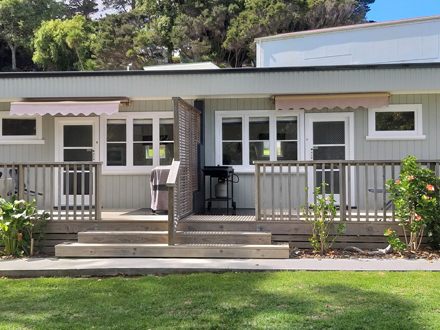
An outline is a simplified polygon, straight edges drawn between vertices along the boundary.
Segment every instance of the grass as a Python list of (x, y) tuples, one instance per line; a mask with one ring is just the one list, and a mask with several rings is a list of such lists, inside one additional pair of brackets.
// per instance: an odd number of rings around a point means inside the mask
[(2, 302), (0, 309), (0, 329), (175, 329), (383, 329), (440, 329), (440, 273), (422, 272), (397, 273), (393, 272), (263, 272), (259, 273), (239, 273), (154, 276), (135, 278), (45, 278), (20, 280), (0, 279), (0, 295)]

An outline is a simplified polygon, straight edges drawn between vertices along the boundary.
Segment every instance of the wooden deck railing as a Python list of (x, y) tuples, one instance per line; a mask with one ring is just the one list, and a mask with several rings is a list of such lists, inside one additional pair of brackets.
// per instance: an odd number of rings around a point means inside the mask
[(15, 162), (13, 163), (0, 163), (0, 196), (5, 199), (9, 199), (14, 195), (29, 202), (34, 199), (39, 210), (43, 210), (49, 214), (51, 220), (101, 220), (101, 207), (102, 163), (93, 162)]
[[(333, 193), (339, 207), (338, 218), (342, 221), (395, 221), (394, 205), (388, 198), (386, 183), (389, 179), (397, 180), (400, 173), (401, 161), (289, 161), (275, 162), (255, 161), (255, 204), (256, 220), (304, 220), (303, 212), (309, 212), (309, 206), (316, 202), (316, 197), (313, 193), (316, 187), (322, 187), (323, 181), (327, 184), (325, 191), (321, 190), (322, 197)], [(421, 161), (417, 162), (423, 166), (435, 171), (437, 178), (440, 170), (439, 161), (435, 160)], [(304, 211), (300, 208), (304, 206)]]

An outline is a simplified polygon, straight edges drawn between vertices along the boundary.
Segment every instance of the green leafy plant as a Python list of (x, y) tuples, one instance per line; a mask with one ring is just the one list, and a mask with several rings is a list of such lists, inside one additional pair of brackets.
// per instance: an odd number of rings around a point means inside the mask
[(406, 246), (406, 245), (404, 242), (400, 241), (399, 237), (395, 231), (390, 228), (384, 232), (384, 236), (388, 237), (387, 239), (388, 243), (392, 245), (394, 251), (398, 250), (401, 251), (405, 250)]
[[(334, 196), (331, 194), (327, 197), (322, 197), (321, 188), (317, 187), (314, 192), (316, 202), (315, 204), (311, 204), (309, 208), (301, 207), (306, 220), (306, 221), (310, 223), (312, 228), (312, 236), (309, 240), (315, 252), (319, 252), (321, 254), (325, 254), (333, 245), (337, 237), (342, 234), (345, 228), (345, 223), (339, 222), (336, 233), (331, 240), (330, 236), (333, 231), (334, 224), (337, 213)], [(322, 191), (325, 191), (326, 183), (322, 183)], [(308, 191), (308, 188), (304, 189)]]
[(387, 183), (388, 190), (391, 194), (390, 197), (394, 204), (396, 217), (403, 228), (405, 243), (401, 244), (397, 235), (391, 234), (388, 230), (384, 233), (388, 237), (388, 241), (396, 249), (400, 250), (415, 251), (419, 250), (425, 230), (428, 229), (428, 235), (434, 239), (434, 236), (438, 237), (439, 229), (440, 200), (439, 191), (439, 178), (436, 178), (434, 171), (419, 166), (416, 157), (409, 156), (402, 160), (402, 170), (397, 181), (389, 180)]
[[(5, 249), (4, 252), (8, 255), (17, 255), (30, 254), (34, 246), (38, 244), (41, 239), (44, 238), (44, 231), (47, 225), (48, 214), (37, 210), (34, 199), (29, 203), (23, 200), (17, 200), (16, 196), (13, 196), (9, 202), (0, 198), (0, 245), (4, 245)], [(34, 229), (37, 223), (39, 224), (40, 235), (37, 241), (35, 243), (33, 236)]]

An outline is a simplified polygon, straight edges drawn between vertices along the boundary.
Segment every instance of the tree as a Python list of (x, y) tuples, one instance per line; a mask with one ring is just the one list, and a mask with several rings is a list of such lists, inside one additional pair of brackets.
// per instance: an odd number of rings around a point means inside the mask
[(243, 7), (243, 0), (209, 0), (202, 2), (191, 2), (181, 6), (181, 11), (175, 21), (172, 31), (172, 39), (174, 46), (180, 50), (181, 54), (190, 59), (198, 61), (203, 60), (211, 60), (219, 63), (223, 62), (227, 54), (227, 50), (223, 46), (231, 20), (238, 16)]
[(356, 24), (364, 22), (367, 13), (370, 10), (368, 6), (376, 0), (361, 0), (357, 1), (353, 0), (310, 0), (309, 4), (310, 8), (305, 18), (306, 20), (306, 29), (316, 29)]
[(96, 36), (93, 40), (91, 46), (93, 53), (93, 58), (98, 69), (105, 70), (121, 70), (125, 69), (128, 63), (133, 63), (133, 69), (141, 69), (144, 64), (156, 56), (155, 51), (158, 40), (153, 30), (149, 28), (149, 23), (145, 16), (137, 10), (134, 10), (129, 12), (116, 15), (108, 15), (99, 21), (96, 30)]
[(58, 17), (64, 14), (65, 10), (64, 5), (53, 0), (4, 0), (0, 2), (0, 37), (6, 42), (12, 53), (12, 69), (17, 70), (16, 59), (16, 55), (17, 47), (21, 46), (29, 48), (31, 38), (33, 34), (33, 30), (39, 26), (43, 20)]
[(70, 71), (80, 68), (84, 70), (84, 64), (88, 59), (90, 63), (90, 46), (88, 41), (92, 35), (93, 29), (89, 23), (87, 23), (84, 16), (78, 15), (69, 20), (52, 20), (43, 22), (40, 28), (35, 32), (33, 61), (44, 69), (51, 71)]
[(107, 8), (111, 8), (115, 9), (119, 12), (128, 12), (128, 11), (136, 9), (136, 0), (103, 0), (103, 5)]
[(232, 53), (229, 62), (232, 66), (239, 67), (249, 58), (254, 58), (251, 46), (255, 38), (294, 31), (302, 29), (302, 22), (304, 15), (307, 10), (307, 4), (305, 0), (288, 1), (286, 0), (252, 0), (245, 3), (245, 9), (231, 22), (231, 26), (227, 32), (227, 37), (223, 45), (228, 50)]
[(78, 14), (90, 18), (90, 14), (91, 15), (95, 13), (98, 12), (98, 5), (96, 1), (94, 0), (69, 0), (68, 7), (70, 15), (73, 16)]
[(172, 63), (172, 54), (175, 48), (172, 35), (173, 27), (175, 26), (177, 17), (181, 13), (182, 7), (188, 1), (182, 0), (139, 0), (139, 7), (145, 15), (153, 35), (155, 39), (159, 40), (163, 48), (166, 52), (168, 63)]

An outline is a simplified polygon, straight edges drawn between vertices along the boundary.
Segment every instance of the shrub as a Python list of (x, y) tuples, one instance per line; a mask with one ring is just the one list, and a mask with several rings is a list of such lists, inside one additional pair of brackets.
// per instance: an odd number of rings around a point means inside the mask
[(0, 244), (5, 246), (5, 253), (8, 255), (21, 255), (25, 254), (29, 255), (34, 245), (33, 231), (37, 222), (39, 223), (40, 235), (35, 245), (44, 237), (44, 230), (47, 225), (47, 220), (48, 214), (43, 212), (38, 211), (35, 205), (35, 200), (33, 200), (29, 203), (23, 200), (17, 200), (16, 196), (13, 196), (9, 202), (1, 198), (0, 199)]
[(412, 156), (409, 156), (402, 160), (402, 169), (398, 180), (389, 180), (387, 183), (388, 190), (395, 207), (395, 213), (399, 223), (403, 228), (405, 240), (405, 244), (399, 244), (400, 240), (390, 228), (384, 233), (388, 238), (389, 243), (393, 245), (394, 249), (413, 251), (417, 251), (420, 247), (425, 230), (428, 229), (428, 235), (433, 238), (438, 236), (440, 210), (439, 185), (439, 179), (435, 177), (435, 172), (429, 169), (420, 167), (416, 158)]
[[(345, 228), (345, 224), (340, 222), (339, 223), (335, 236), (331, 239), (329, 237), (333, 230), (333, 226), (337, 212), (333, 194), (329, 195), (329, 197), (323, 198), (321, 192), (321, 188), (317, 187), (314, 192), (316, 199), (316, 204), (311, 204), (307, 211), (305, 207), (301, 207), (306, 220), (306, 221), (310, 223), (312, 228), (312, 236), (309, 240), (315, 252), (319, 252), (321, 254), (325, 254), (333, 245), (337, 237), (342, 234)], [(322, 190), (325, 191), (326, 183), (322, 183)]]

